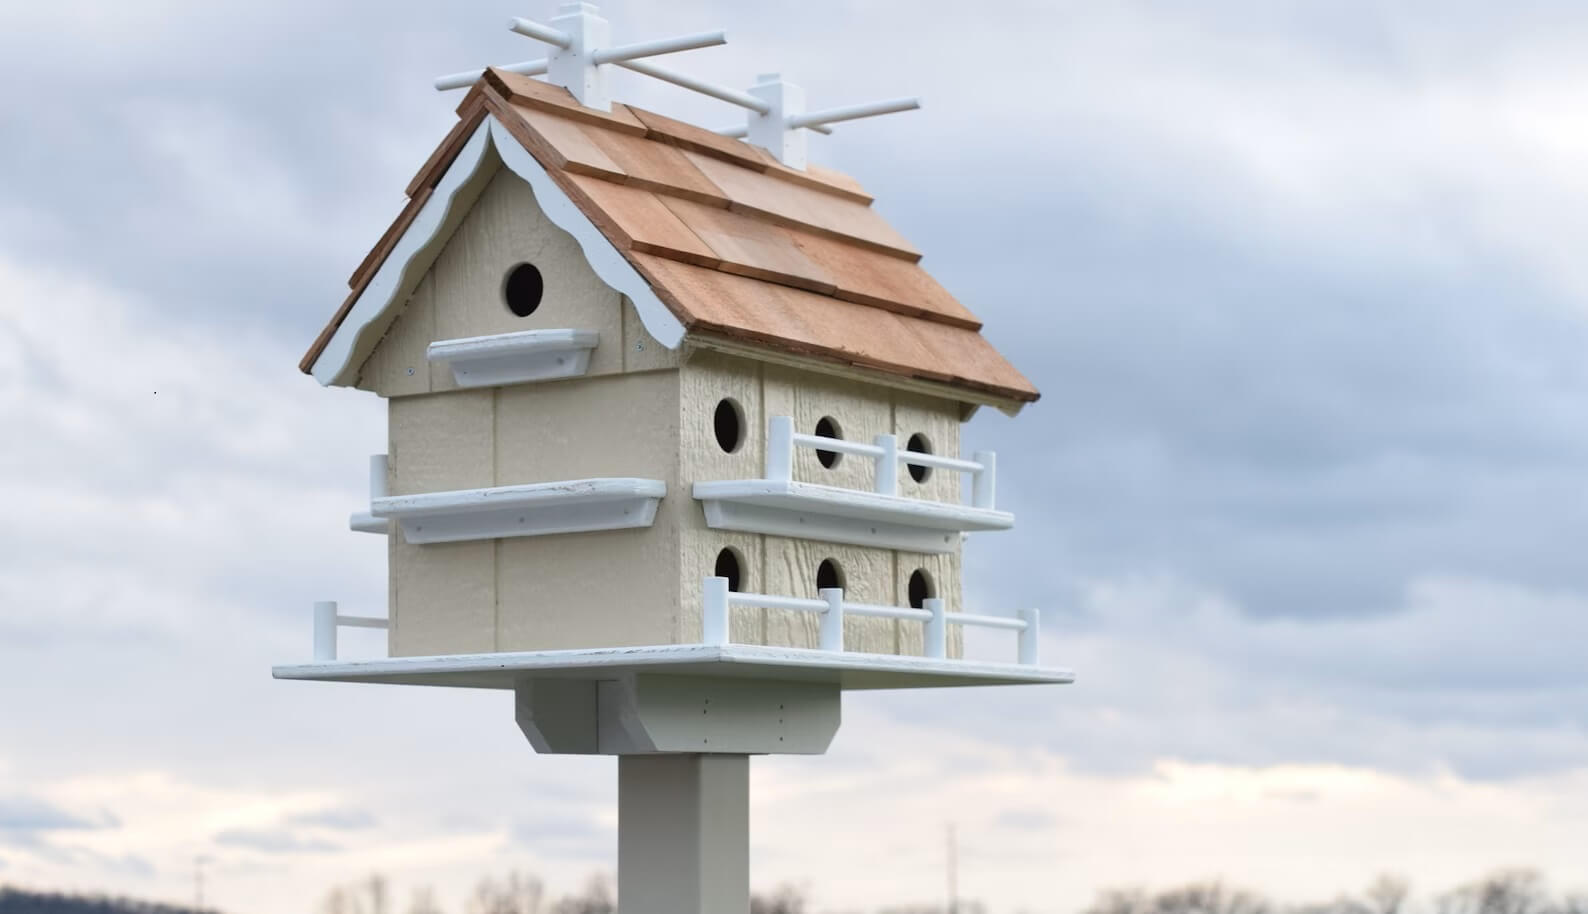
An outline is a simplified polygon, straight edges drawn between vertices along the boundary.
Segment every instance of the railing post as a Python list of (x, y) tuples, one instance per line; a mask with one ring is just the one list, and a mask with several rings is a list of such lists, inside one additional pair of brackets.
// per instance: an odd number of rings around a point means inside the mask
[(828, 604), (820, 620), (819, 639), (819, 648), (825, 651), (840, 652), (844, 651), (844, 631), (843, 590), (839, 588), (824, 588), (819, 591), (821, 598)]
[(991, 510), (995, 507), (996, 455), (994, 451), (979, 451), (974, 454), (974, 462), (981, 464), (982, 469), (973, 475), (972, 490), (972, 503), (974, 507)]
[(388, 485), (389, 462), (387, 454), (375, 454), (370, 457), (369, 464), (370, 470), (369, 489), (371, 502), (377, 499), (385, 497), (389, 494)]
[(1019, 636), (1019, 663), (1023, 665), (1035, 666), (1039, 664), (1040, 614), (1040, 609), (1021, 609), (1019, 614), (1026, 624)]
[(924, 623), (924, 653), (926, 657), (936, 659), (945, 659), (947, 655), (947, 627), (944, 600), (940, 598), (927, 598), (922, 607), (932, 614), (931, 618)]
[(703, 621), (703, 630), (702, 643), (710, 645), (725, 645), (729, 643), (730, 618), (729, 587), (728, 577), (708, 576), (704, 578)]
[(792, 416), (774, 416), (769, 419), (769, 425), (766, 443), (766, 477), (771, 480), (780, 481), (792, 481), (794, 457), (794, 428)]
[(897, 436), (889, 434), (875, 436), (874, 444), (884, 452), (877, 458), (875, 478), (875, 491), (880, 494), (893, 496), (898, 494), (898, 479), (899, 461)]
[(334, 601), (319, 601), (314, 603), (313, 632), (313, 656), (316, 661), (335, 661), (337, 653), (337, 616), (338, 604)]

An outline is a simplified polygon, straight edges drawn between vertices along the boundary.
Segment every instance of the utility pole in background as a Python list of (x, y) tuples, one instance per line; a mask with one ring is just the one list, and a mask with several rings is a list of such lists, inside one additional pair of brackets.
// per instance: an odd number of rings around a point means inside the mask
[(204, 892), (203, 867), (206, 858), (200, 854), (194, 857), (195, 889), (195, 910), (200, 911), (204, 910)]
[(947, 914), (958, 914), (958, 861), (956, 835), (954, 823), (950, 822), (947, 826), (947, 864), (946, 868), (947, 884)]

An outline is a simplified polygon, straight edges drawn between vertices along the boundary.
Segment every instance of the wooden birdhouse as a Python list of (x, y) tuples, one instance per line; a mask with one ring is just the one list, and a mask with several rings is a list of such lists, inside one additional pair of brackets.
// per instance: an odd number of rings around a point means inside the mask
[[(917, 107), (912, 99), (807, 112), (800, 89), (772, 75), (745, 92), (708, 85), (643, 58), (723, 42), (721, 32), (618, 46), (590, 4), (566, 3), (550, 25), (514, 19), (512, 29), (551, 46), (546, 59), (440, 78), (438, 89), (469, 87), (454, 126), (407, 186), (408, 203), (351, 278), (351, 292), (300, 364), (322, 384), (363, 388), (387, 400), (389, 450), (371, 459), (370, 502), (349, 524), (389, 542), (389, 607), (386, 616), (342, 615), (334, 602), (315, 605), (314, 662), (275, 667), (277, 678), (397, 683), (513, 690), (517, 723), (536, 751), (619, 756), (619, 896), (625, 910), (662, 914), (741, 914), (748, 910), (748, 756), (824, 752), (837, 731), (843, 690), (1072, 681), (1070, 672), (1038, 663), (1038, 612), (966, 612), (960, 550), (966, 534), (1006, 535), (1016, 516), (997, 496), (994, 454), (961, 446), (961, 424), (982, 405), (1015, 414), (1038, 393), (980, 334), (980, 321), (920, 267), (921, 253), (883, 220), (854, 179), (807, 164), (804, 135), (835, 123)], [(745, 108), (745, 126), (714, 132), (609, 99), (606, 75), (617, 65)], [(345, 625), (389, 629), (387, 658), (339, 660), (336, 631)], [(961, 633), (970, 625), (1011, 632), (1007, 658), (965, 660)]]
[[(981, 321), (920, 267), (921, 253), (881, 218), (856, 180), (805, 163), (803, 132), (843, 120), (914, 107), (914, 100), (805, 113), (797, 87), (767, 76), (746, 94), (703, 85), (625, 56), (669, 43), (589, 51), (604, 23), (576, 3), (554, 29), (516, 19), (514, 30), (580, 49), (591, 73), (612, 58), (748, 108), (746, 128), (715, 132), (605, 98), (602, 79), (541, 83), (523, 72), (557, 72), (558, 59), (443, 78), (438, 86), (470, 84), (454, 126), (407, 186), (408, 204), (351, 277), (351, 292), (300, 364), (322, 384), (363, 388), (387, 400), (389, 452), (371, 459), (371, 500), (351, 527), (389, 538), (389, 656), (400, 659), (721, 644), (939, 661), (957, 658), (964, 624), (1021, 629), (1020, 660), (1035, 664), (1036, 616), (965, 613), (960, 575), (963, 537), (1011, 528), (1015, 515), (997, 499), (994, 454), (961, 448), (961, 424), (981, 405), (1015, 414), (1039, 394), (980, 334)], [(335, 609), (322, 609), (321, 640), (334, 645)], [(674, 40), (679, 46), (720, 43), (720, 34)]]

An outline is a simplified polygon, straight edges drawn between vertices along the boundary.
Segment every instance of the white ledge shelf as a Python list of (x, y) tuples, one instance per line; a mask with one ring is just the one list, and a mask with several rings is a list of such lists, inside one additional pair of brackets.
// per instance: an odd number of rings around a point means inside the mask
[(587, 372), (591, 350), (600, 343), (597, 331), (573, 329), (542, 329), (432, 342), (427, 349), (427, 361), (448, 364), (458, 387), (495, 386), (582, 376)]
[(1012, 513), (793, 481), (758, 479), (700, 482), (693, 486), (693, 496), (703, 504), (707, 524), (710, 528), (821, 540), (926, 553), (947, 553), (956, 547), (961, 533), (1009, 529), (1015, 523)]
[(664, 481), (638, 478), (597, 478), (375, 498), (371, 503), (371, 516), (398, 521), (408, 543), (423, 544), (646, 527), (653, 523), (660, 499), (667, 493)]

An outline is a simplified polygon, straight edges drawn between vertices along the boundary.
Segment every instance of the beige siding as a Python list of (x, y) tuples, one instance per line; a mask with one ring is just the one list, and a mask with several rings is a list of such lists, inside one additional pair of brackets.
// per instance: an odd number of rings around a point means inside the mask
[(510, 538), (498, 541), (498, 650), (536, 650), (660, 644), (671, 643), (676, 620), (677, 535), (672, 529), (660, 526), (654, 528), (551, 536)]
[[(871, 442), (877, 434), (896, 433), (903, 443), (915, 431), (928, 435), (934, 453), (958, 454), (958, 405), (947, 401), (710, 352), (691, 353), (681, 373), (681, 465), (686, 486), (704, 480), (758, 478), (764, 475), (766, 421), (771, 415), (793, 415), (797, 430), (810, 433), (823, 416), (833, 417), (846, 439)], [(908, 575), (918, 567), (926, 568), (952, 611), (959, 609), (958, 553), (934, 556), (781, 537), (708, 530), (697, 501), (683, 532), (681, 599), (685, 624), (680, 640), (698, 638), (701, 578), (711, 573), (718, 551), (730, 545), (744, 555), (742, 589), (773, 594), (816, 597), (816, 569), (825, 558), (835, 561), (843, 572), (848, 596), (855, 601), (906, 605)], [(734, 641), (815, 648), (820, 619), (814, 614), (780, 610), (736, 610), (731, 633)], [(921, 625), (855, 617), (846, 621), (847, 649), (883, 653), (921, 653)], [(822, 467), (811, 450), (797, 451), (794, 476), (803, 481), (870, 489), (876, 484), (872, 462), (846, 455), (833, 469)], [(746, 439), (737, 453), (725, 454), (714, 438), (712, 419), (717, 403), (729, 396), (744, 410)], [(920, 485), (901, 472), (901, 495), (958, 502), (956, 475), (937, 472)]]
[[(948, 612), (964, 611), (961, 583), (961, 557), (959, 552), (927, 555), (900, 551), (895, 553), (895, 585), (899, 605), (908, 605), (908, 583), (912, 573), (918, 569), (924, 570), (935, 587), (936, 596), (943, 599)], [(924, 631), (922, 623), (902, 622), (899, 627), (898, 639), (898, 652), (902, 654), (919, 655), (923, 653), (923, 641)], [(961, 626), (950, 626), (947, 631), (949, 656), (957, 657), (962, 655), (963, 631)]]
[(676, 369), (682, 361), (680, 352), (676, 349), (668, 349), (656, 340), (645, 328), (631, 301), (624, 296), (621, 309), (623, 332), (623, 370), (627, 372), (639, 372), (663, 369)]
[[(707, 529), (701, 505), (692, 499), (691, 488), (696, 481), (761, 477), (764, 458), (764, 422), (759, 364), (712, 353), (694, 353), (680, 377), (680, 425), (679, 444), (682, 490), (689, 499), (682, 521), (682, 573), (678, 584), (681, 608), (679, 642), (699, 641), (701, 631), (702, 579), (713, 572), (718, 554), (725, 548), (734, 548), (741, 558), (742, 591), (763, 592), (763, 536)], [(740, 407), (742, 443), (733, 453), (724, 452), (715, 437), (714, 418), (717, 406), (725, 397), (734, 400)], [(764, 643), (766, 610), (742, 608), (733, 610), (730, 638), (752, 644)]]
[[(389, 398), (456, 389), (450, 367), (425, 361), (425, 348), (433, 341), (538, 329), (574, 328), (598, 331), (602, 340), (591, 355), (587, 377), (624, 372), (626, 351), (642, 344), (633, 371), (672, 367), (677, 357), (648, 337), (633, 314), (634, 329), (626, 328), (622, 296), (602, 283), (588, 264), (577, 241), (544, 216), (528, 184), (505, 168), (496, 172), (457, 227), (405, 307), (361, 368), (359, 386)], [(545, 291), (539, 308), (526, 318), (512, 314), (503, 301), (502, 288), (510, 269), (527, 261), (540, 269)]]
[(389, 401), (389, 458), (392, 494), (413, 494), (491, 486), (495, 478), (494, 453), (495, 391), (487, 389), (393, 399)]
[(427, 273), (401, 312), (395, 319), (361, 370), (358, 387), (376, 392), (385, 397), (398, 397), (431, 392), (431, 370), (425, 354), (428, 344), (436, 338), (434, 334), (434, 274)]
[[(894, 430), (900, 450), (905, 450), (912, 435), (919, 433), (926, 437), (934, 454), (969, 458), (969, 454), (961, 455), (959, 409), (957, 404), (904, 391), (895, 391), (893, 395), (894, 405)], [(905, 466), (901, 466), (899, 474), (899, 495), (957, 504), (965, 500), (961, 494), (969, 484), (966, 475), (932, 468), (922, 482), (916, 482)]]
[[(394, 530), (389, 551), (391, 565), (389, 603), (392, 620), (391, 651), (394, 656), (494, 650), (496, 604), (494, 547), (488, 542), (411, 546)], [(490, 391), (469, 391), (439, 395), (397, 398), (389, 401), (389, 483), (392, 494), (410, 494), (489, 486), (494, 478), (493, 436), (495, 395)]]
[(503, 651), (671, 643), (678, 625), (679, 530), (689, 507), (689, 492), (679, 484), (675, 443), (678, 438), (678, 375), (672, 371), (501, 388), (497, 412), (497, 485), (592, 477), (621, 476), (662, 479), (669, 487), (652, 528), (500, 540), (499, 544), (499, 646)]
[[(497, 173), (434, 264), (437, 305), (435, 331), (438, 339), (453, 339), (536, 329), (573, 328), (599, 331), (602, 342), (592, 353), (587, 375), (621, 372), (623, 335), (618, 293), (606, 287), (589, 267), (577, 242), (542, 214), (527, 183), (504, 169)], [(510, 269), (525, 261), (538, 267), (544, 282), (544, 296), (536, 312), (519, 318), (506, 307), (501, 292)], [(438, 390), (452, 386), (450, 368), (434, 365), (431, 384)]]
[(420, 545), (410, 545), (403, 541), (399, 530), (392, 535), (389, 554), (393, 569), (390, 608), (393, 623), (390, 639), (391, 656), (407, 656), (496, 651), (496, 592), (494, 544), (489, 541)]

